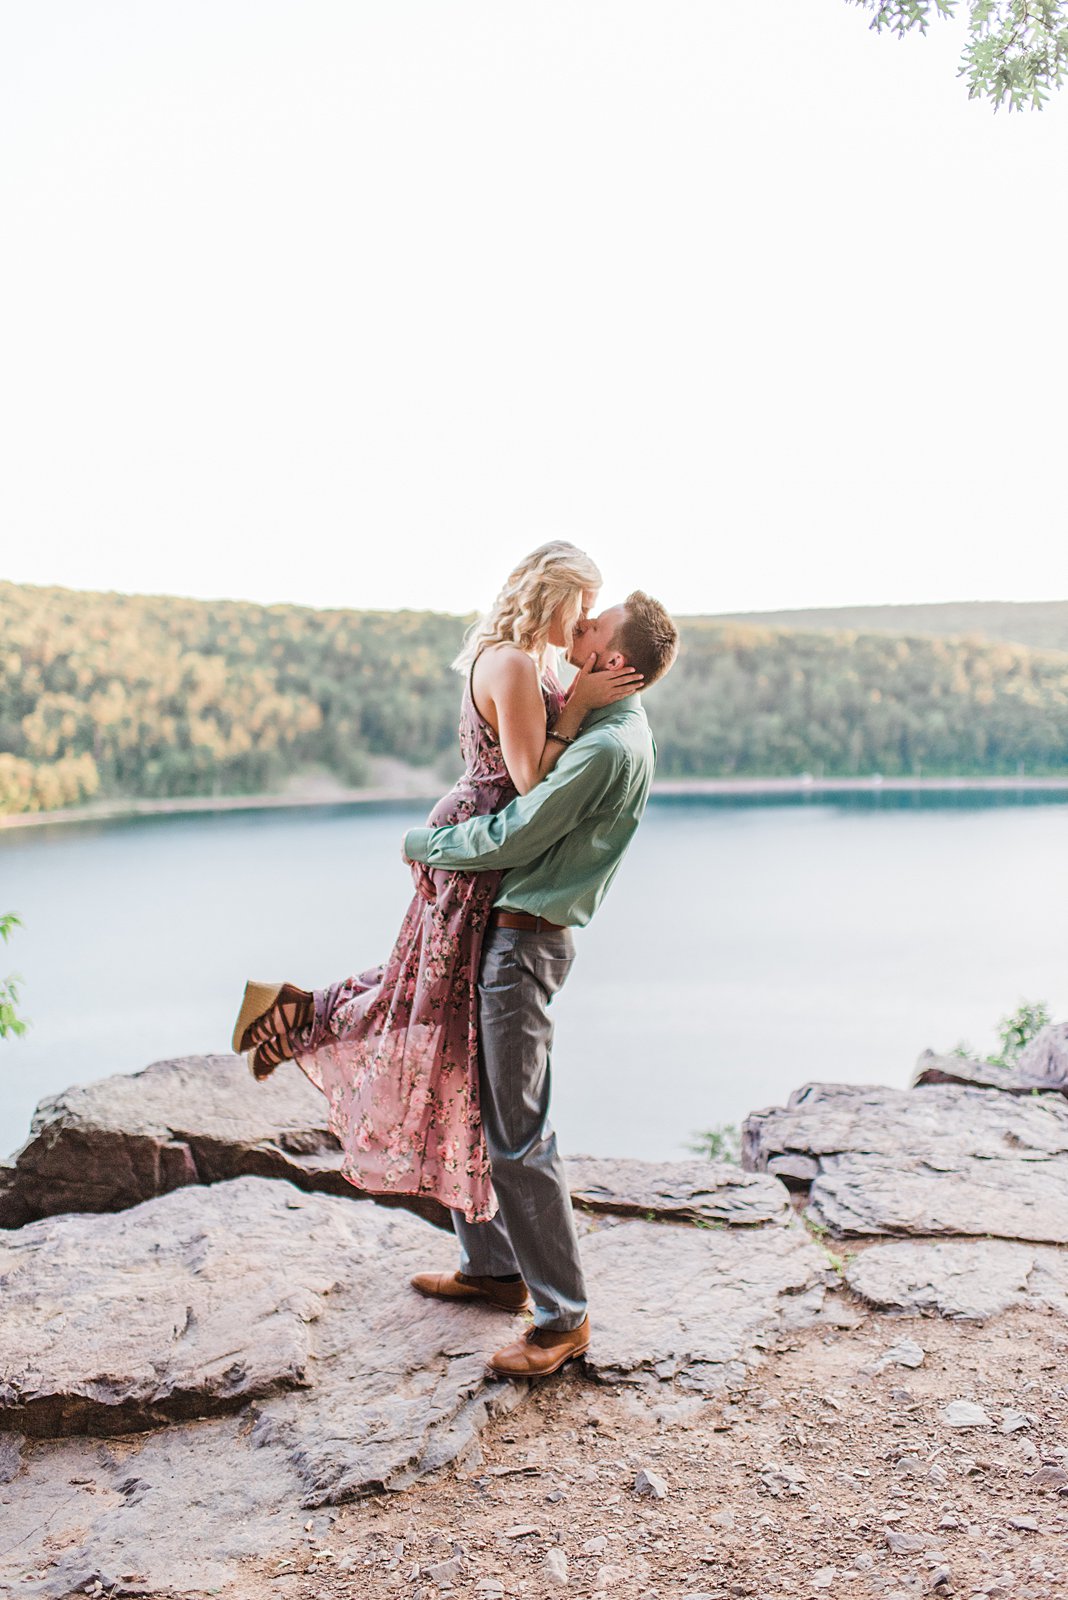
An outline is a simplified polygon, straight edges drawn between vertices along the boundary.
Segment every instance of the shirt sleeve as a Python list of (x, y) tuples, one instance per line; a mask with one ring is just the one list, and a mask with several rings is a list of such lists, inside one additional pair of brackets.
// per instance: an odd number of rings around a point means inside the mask
[(613, 787), (625, 757), (615, 741), (590, 738), (567, 748), (550, 774), (525, 795), (517, 798), (497, 813), (450, 826), (411, 829), (405, 838), (404, 851), (408, 859), (446, 870), (484, 871), (509, 869), (535, 861), (572, 830), (577, 820), (598, 808)]

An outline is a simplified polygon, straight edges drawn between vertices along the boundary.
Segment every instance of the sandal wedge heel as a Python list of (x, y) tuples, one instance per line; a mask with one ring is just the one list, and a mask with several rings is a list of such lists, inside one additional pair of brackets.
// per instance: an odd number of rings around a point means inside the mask
[(235, 1054), (244, 1053), (248, 1048), (245, 1036), (252, 1024), (272, 1007), (286, 986), (282, 983), (266, 983), (247, 981), (232, 1037), (232, 1049)]

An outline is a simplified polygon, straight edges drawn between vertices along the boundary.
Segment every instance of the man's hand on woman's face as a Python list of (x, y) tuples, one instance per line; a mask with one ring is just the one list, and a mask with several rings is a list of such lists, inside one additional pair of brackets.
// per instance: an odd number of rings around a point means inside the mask
[(586, 714), (590, 710), (608, 705), (640, 690), (643, 683), (643, 676), (627, 665), (597, 671), (598, 656), (595, 651), (586, 658), (568, 693), (567, 703)]

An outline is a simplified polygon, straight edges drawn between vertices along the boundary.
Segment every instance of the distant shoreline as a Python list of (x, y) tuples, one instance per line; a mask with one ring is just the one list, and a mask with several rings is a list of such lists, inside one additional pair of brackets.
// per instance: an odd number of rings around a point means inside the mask
[[(204, 796), (151, 800), (118, 799), (47, 811), (0, 817), (0, 830), (130, 819), (143, 817), (268, 810), (308, 810), (350, 805), (431, 804), (445, 791), (443, 787), (422, 792), (410, 788), (347, 788), (324, 794), (263, 794), (243, 796)], [(667, 779), (653, 783), (653, 796), (670, 797), (814, 795), (895, 792), (993, 792), (1048, 791), (1068, 794), (1068, 775), (1061, 777), (969, 777), (913, 778), (902, 777), (810, 778), (800, 777), (727, 779), (719, 778)]]

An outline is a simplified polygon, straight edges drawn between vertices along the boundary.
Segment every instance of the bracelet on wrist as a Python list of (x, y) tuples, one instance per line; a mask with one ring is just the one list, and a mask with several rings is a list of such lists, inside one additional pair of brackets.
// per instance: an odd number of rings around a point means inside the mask
[(546, 736), (547, 738), (558, 742), (564, 745), (571, 745), (575, 742), (575, 738), (553, 731), (548, 731)]

